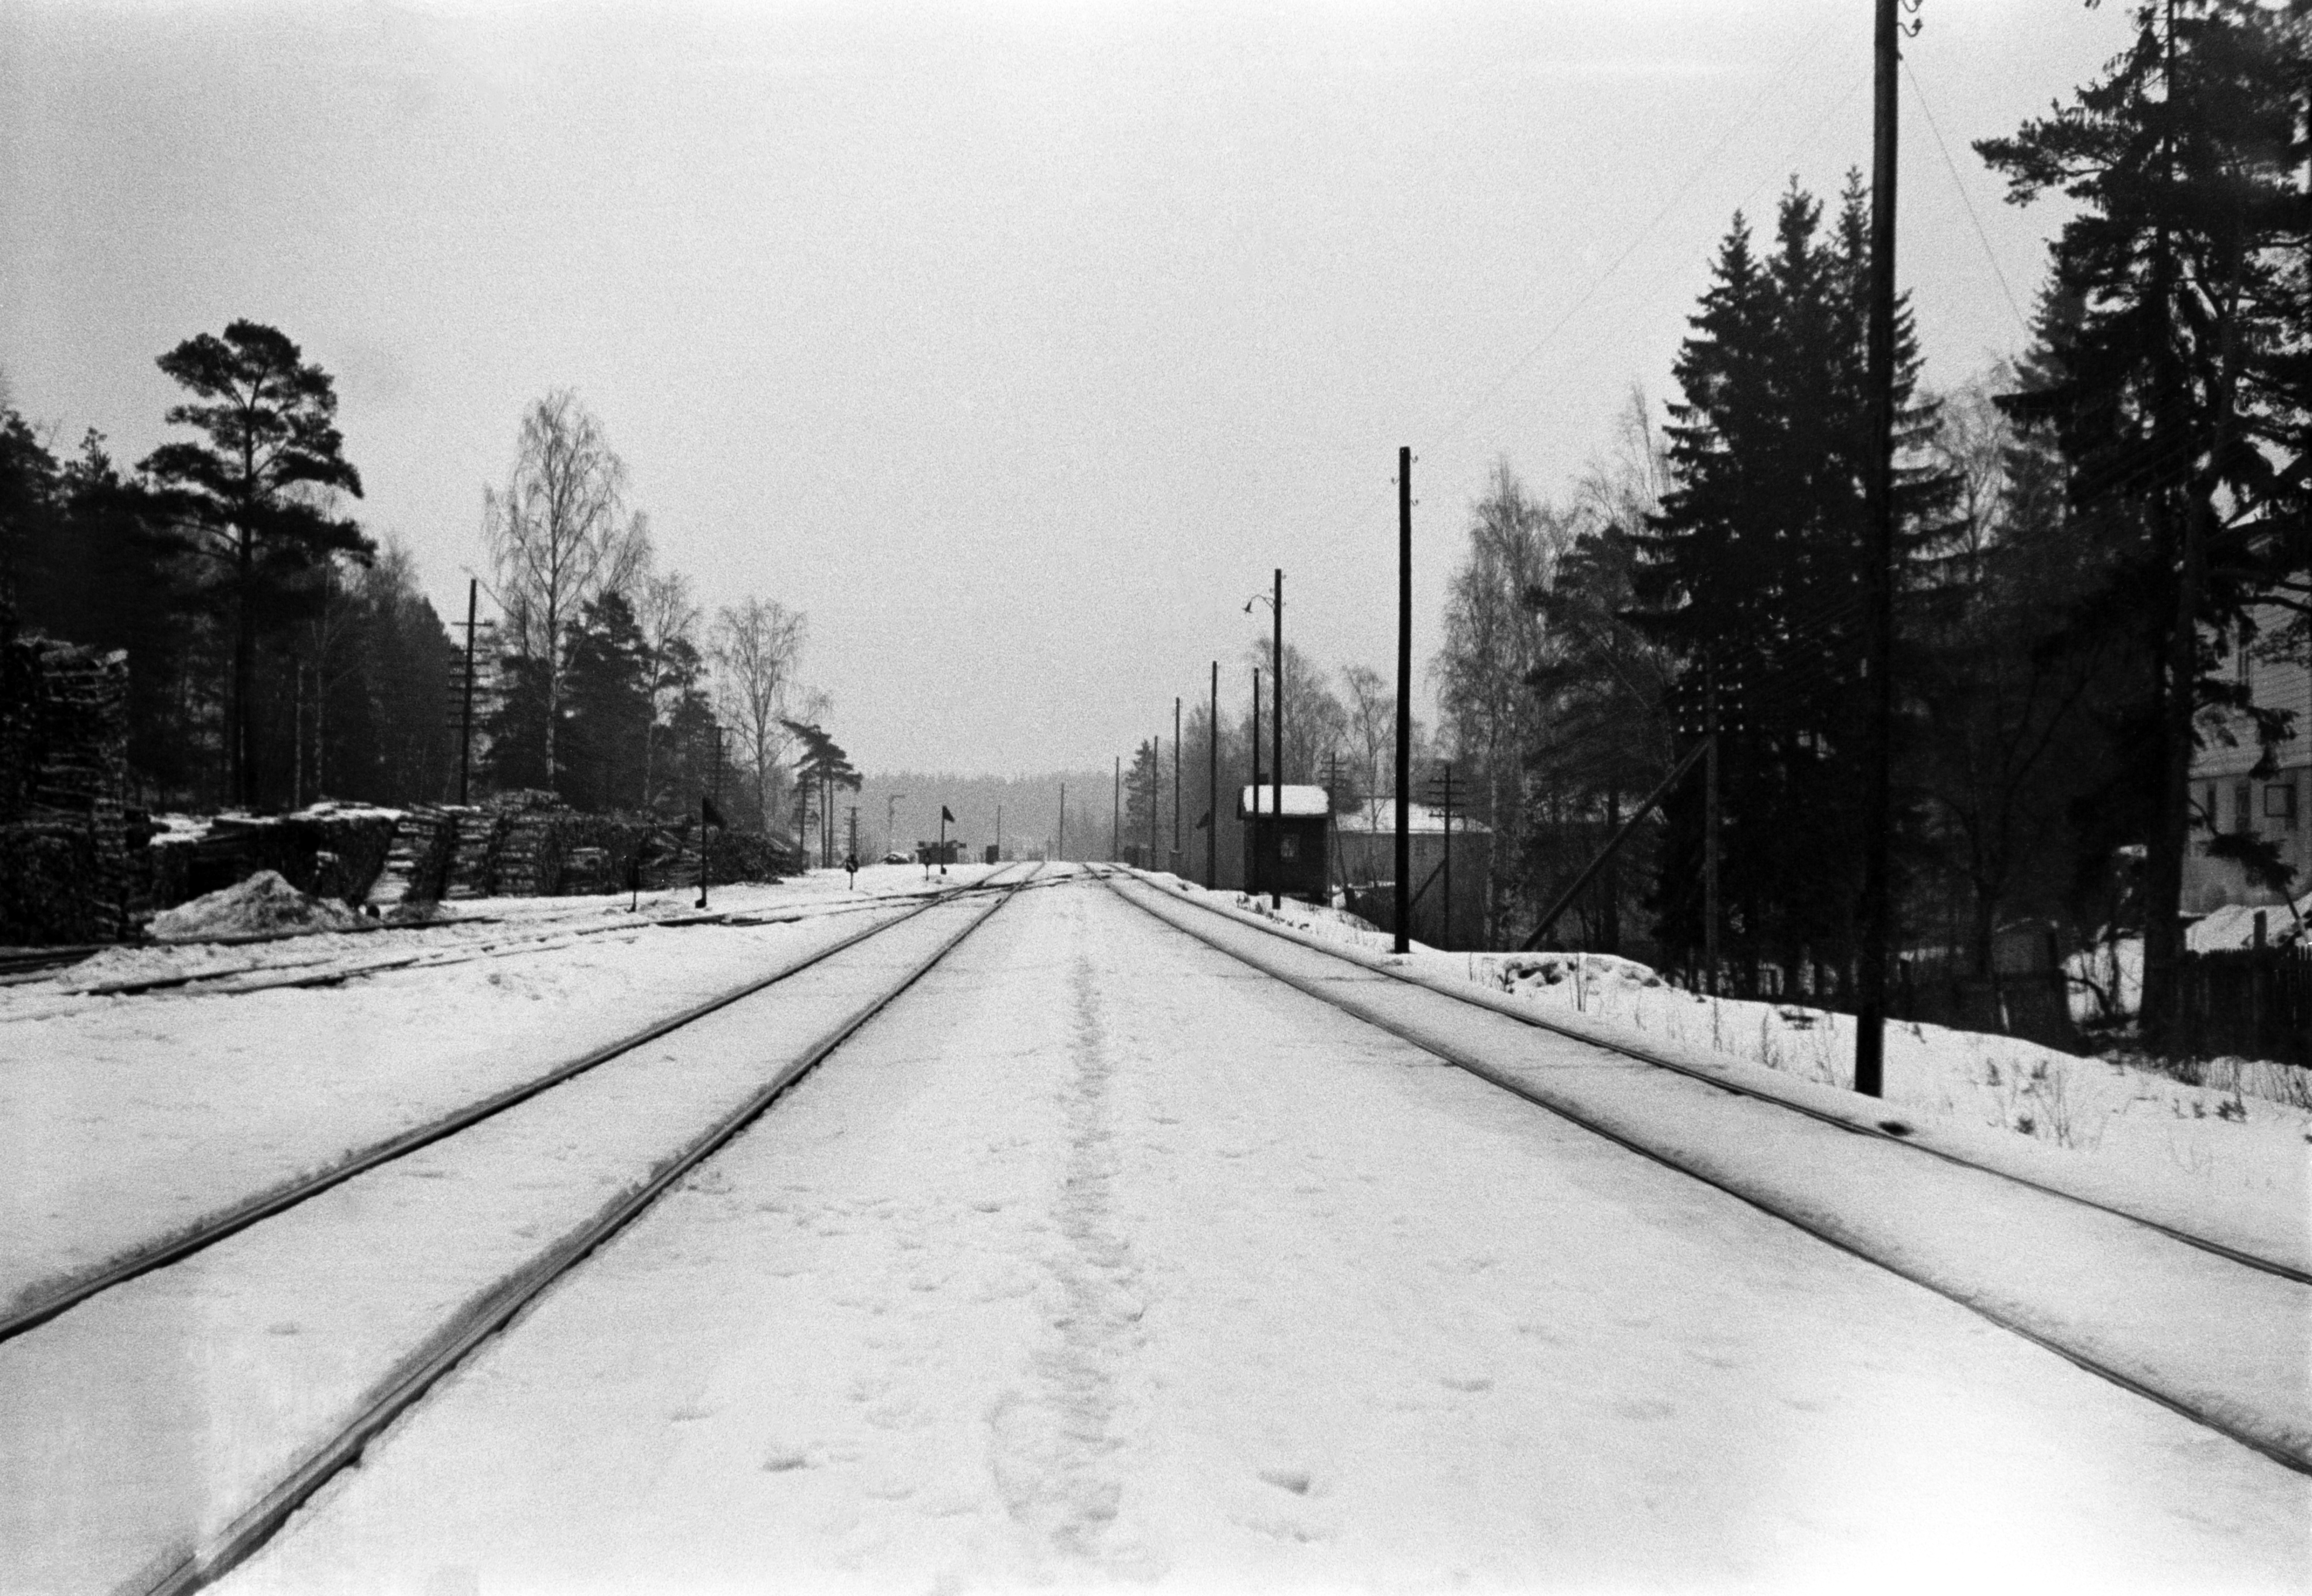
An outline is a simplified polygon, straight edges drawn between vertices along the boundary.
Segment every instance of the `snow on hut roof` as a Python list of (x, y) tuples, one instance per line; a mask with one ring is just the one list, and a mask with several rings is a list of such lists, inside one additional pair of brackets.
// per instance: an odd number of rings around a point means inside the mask
[(1238, 810), (1239, 816), (1281, 814), (1284, 818), (1325, 816), (1330, 810), (1329, 795), (1322, 786), (1288, 784), (1283, 785), (1281, 811), (1275, 804), (1275, 789), (1268, 783), (1244, 788)]
[[(1348, 805), (1335, 819), (1336, 830), (1346, 834), (1393, 835), (1396, 828), (1396, 807), (1394, 798), (1379, 798)], [(1409, 805), (1408, 832), (1441, 834), (1445, 830), (1443, 811), (1434, 806), (1417, 802)], [(1454, 833), (1487, 834), (1490, 829), (1457, 808), (1452, 815)]]

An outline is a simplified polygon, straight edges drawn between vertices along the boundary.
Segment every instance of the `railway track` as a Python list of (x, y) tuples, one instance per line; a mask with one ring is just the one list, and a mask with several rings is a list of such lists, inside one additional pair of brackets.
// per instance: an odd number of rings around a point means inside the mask
[(1475, 987), (1466, 991), (1381, 963), (1362, 959), (1252, 916), (1241, 916), (1185, 894), (1165, 898), (1315, 951), (1335, 957), (1371, 973), (1499, 1014), (1520, 1024), (1621, 1056), (1708, 1086), (1714, 1090), (1778, 1109), (1851, 1134), (1901, 1145), (1909, 1151), (2139, 1225), (2236, 1264), (2301, 1285), (2312, 1285), (2312, 1271), (2260, 1255), (2129, 1210), (1917, 1141), (1900, 1121), (1860, 1122), (1675, 1061), (1632, 1041), (1612, 1039), (1554, 1022), (1548, 1015)]
[[(0, 1013), (0, 1024), (72, 1012), (70, 999), (145, 995), (236, 995), (280, 988), (325, 987), (396, 970), (425, 969), (550, 950), (589, 936), (637, 934), (644, 930), (762, 926), (889, 908), (898, 903), (982, 890), (977, 883), (926, 893), (902, 893), (863, 901), (785, 908), (684, 915), (591, 925), (568, 925), (381, 954), (331, 952), (306, 960), (258, 960), (197, 970), (134, 976), (58, 988), (57, 1004)], [(55, 971), (73, 968), (101, 950), (85, 948), (52, 955), (27, 954), (0, 960), (0, 986), (51, 979)], [(362, 934), (411, 934), (500, 924), (495, 917), (435, 925), (363, 928)], [(171, 945), (188, 946), (269, 944), (303, 940), (302, 936), (266, 934)]]
[(0, 1316), (0, 1345), (29, 1332), (104, 1292), (192, 1257), (219, 1242), (371, 1171), (434, 1144), (530, 1101), (541, 1093), (790, 978), (959, 896), (1007, 892), (1027, 883), (1027, 876), (1007, 887), (983, 883), (930, 897), (765, 975), (652, 1022), (517, 1085), (480, 1099), (423, 1124), (353, 1152), (327, 1168), (256, 1195), (176, 1234), (165, 1237), (26, 1302)]
[[(1466, 994), (1185, 895), (1164, 891), (1120, 869), (1097, 868), (1092, 873), (1118, 897), (1181, 934), (1607, 1140), (1746, 1202), (1854, 1257), (1910, 1280), (2045, 1348), (2087, 1372), (2183, 1416), (2301, 1474), (2312, 1474), (2312, 1429), (2299, 1422), (2266, 1424), (2253, 1417), (2254, 1390), (2182, 1390), (2173, 1381), (2146, 1377), (2075, 1327), (2033, 1321), (2036, 1316), (1955, 1283), (1949, 1269), (1926, 1266), (1782, 1197), (1662, 1138), (1633, 1133), (1557, 1092), (1546, 1091), (1430, 1026), (1406, 1022), (1358, 1002), (1340, 978), (1292, 969), (1247, 947), (1245, 938), (1254, 932), (1297, 951), (1632, 1061), (1745, 1101), (1926, 1158), (2067, 1206), (2107, 1227), (2124, 1227), (2277, 1284), (2267, 1295), (2312, 1284), (2305, 1270), (1925, 1145), (1886, 1126), (1857, 1124), (1663, 1058), (1638, 1046), (1616, 1046), (1472, 991)], [(1237, 930), (1239, 935), (1210, 934), (1156, 905), (1195, 909)], [(2275, 1322), (2293, 1328), (2312, 1303), (2299, 1297)]]
[[(651, 1153), (647, 1178), (633, 1179), (582, 1219), (521, 1258), (517, 1267), (494, 1273), (486, 1287), (463, 1298), (455, 1311), (398, 1355), (379, 1377), (362, 1381), (358, 1399), (293, 1448), (283, 1443), (284, 1461), (268, 1468), (267, 1484), (241, 1495), (236, 1511), (204, 1515), (205, 1533), (153, 1521), (133, 1547), (116, 1548), (115, 1557), (135, 1563), (124, 1582), (118, 1569), (102, 1582), (104, 1588), (178, 1593), (199, 1589), (231, 1569), (267, 1539), (306, 1501), (439, 1381), (560, 1279), (567, 1276), (758, 1119), (780, 1097), (929, 973), (1037, 875), (1041, 866), (1031, 864), (1017, 878), (932, 899), (850, 935), (796, 964), (564, 1067), (542, 1081), (409, 1134), (248, 1210), (211, 1224), (171, 1248), (169, 1257), (145, 1259), (136, 1274), (164, 1268), (362, 1173), (464, 1131), (652, 1038), (663, 1037), (740, 1000), (905, 925), (921, 922), (886, 960), (867, 949), (863, 983), (831, 975), (815, 999), (813, 1016), (840, 1005), (840, 1016), (804, 1038), (778, 1042), (776, 1063), (750, 1083), (738, 1101), (718, 1096), (711, 1121), (702, 1112), (679, 1144)], [(452, 1207), (437, 1211), (431, 1223), (463, 1223), (456, 1215), (471, 1206), (476, 1221), (494, 1220), (499, 1202), (493, 1187), (460, 1197), (455, 1187), (425, 1187), (428, 1200), (440, 1191)], [(122, 1355), (101, 1350), (107, 1344), (102, 1331), (64, 1346), (65, 1364), (92, 1373)], [(35, 1314), (38, 1323), (12, 1322), (11, 1335), (32, 1337), (19, 1346), (31, 1348), (77, 1321), (56, 1322), (65, 1304)], [(649, 1085), (661, 1065), (653, 1059), (616, 1089), (638, 1102), (661, 1089)], [(748, 1072), (746, 1063), (723, 1057), (714, 1066), (718, 1082)], [(114, 1419), (114, 1429), (126, 1432), (137, 1421), (131, 1416)], [(956, 918), (953, 925), (921, 917), (941, 911)], [(574, 1191), (587, 1179), (582, 1168), (568, 1177)], [(375, 1206), (395, 1200), (383, 1190), (364, 1201)], [(722, 1034), (753, 1037), (759, 1029), (750, 1024), (743, 1031)], [(632, 1147), (617, 1156), (632, 1168)], [(502, 1159), (509, 1139), (501, 1137), (495, 1155)], [(52, 1367), (35, 1357), (26, 1367)], [(469, 1160), (467, 1170), (493, 1167)]]

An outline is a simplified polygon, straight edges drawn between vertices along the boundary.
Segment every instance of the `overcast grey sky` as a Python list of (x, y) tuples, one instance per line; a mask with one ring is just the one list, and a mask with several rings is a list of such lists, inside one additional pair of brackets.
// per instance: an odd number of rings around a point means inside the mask
[[(1463, 4), (33, 4), (0, 2), (0, 362), (19, 408), (73, 442), (94, 425), (130, 460), (159, 441), (171, 390), (153, 357), (184, 337), (243, 316), (279, 325), (338, 379), (347, 452), (366, 479), (365, 522), (407, 540), (446, 618), (478, 561), (481, 488), (505, 477), (521, 406), (552, 386), (578, 388), (626, 459), (666, 565), (690, 571), (710, 604), (758, 592), (809, 611), (808, 676), (835, 696), (830, 726), (863, 767), (1002, 771), (1102, 766), (1204, 690), (1211, 657), (1239, 701), (1246, 597), (1284, 566), (1290, 635), (1327, 665), (1393, 659), (1395, 448), (1416, 447), (1417, 657), (1434, 651), (1439, 595), (1474, 495), (1496, 456), (1554, 497), (1597, 452), (1633, 380), (1660, 401), (1710, 257), (1738, 206), (1765, 225), (1790, 174), (1825, 195), (1869, 154), (1870, 5), (1863, 0)], [(1992, 260), (2027, 311), (2057, 210), (2010, 208), (1966, 147), (2063, 97), (2120, 44), (2121, 0), (1928, 0), (1907, 60), (1957, 168), (1956, 180), (1905, 84), (1901, 257), (1935, 383), (1955, 382), (2020, 338)]]

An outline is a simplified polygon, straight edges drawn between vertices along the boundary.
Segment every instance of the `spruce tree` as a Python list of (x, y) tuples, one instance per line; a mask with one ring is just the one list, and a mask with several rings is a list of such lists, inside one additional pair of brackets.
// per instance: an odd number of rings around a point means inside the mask
[(559, 763), (557, 790), (574, 807), (598, 811), (631, 807), (639, 799), (645, 731), (652, 715), (648, 660), (632, 609), (622, 594), (611, 591), (590, 601), (565, 649), (563, 708), (565, 716)]
[[(1780, 202), (1773, 251), (1756, 256), (1747, 223), (1737, 215), (1674, 371), (1684, 398), (1668, 408), (1668, 489), (1635, 542), (1634, 618), (1695, 680), (1706, 671), (1744, 683), (1745, 730), (1721, 740), (1722, 880), (1730, 945), (1751, 955), (1843, 957), (1853, 941), (1861, 841), (1850, 795), (1860, 787), (1864, 514), (1868, 200), (1858, 176), (1850, 175), (1830, 236), (1822, 237), (1822, 206), (1794, 182)], [(1685, 784), (1669, 803), (1656, 907), (1671, 943), (1700, 943), (1702, 798), (1699, 783)], [(1907, 554), (1931, 534), (1955, 491), (1949, 473), (1910, 462), (1896, 470), (1897, 545)], [(1898, 311), (1896, 408), (1898, 463), (1914, 455), (1933, 424), (1933, 407), (1913, 399), (1920, 363), (1907, 308)]]
[(2193, 821), (2188, 780), (2198, 711), (2228, 697), (2218, 662), (2251, 629), (2259, 601), (2301, 597), (2308, 566), (2306, 446), (2312, 417), (2312, 198), (2303, 186), (2312, 29), (2303, 8), (2239, 0), (2160, 0), (2138, 6), (2131, 46), (2054, 115), (1975, 147), (2008, 180), (2016, 204), (2059, 189), (2078, 206), (2051, 250), (2056, 294), (2074, 312), (2043, 326), (2042, 376), (2008, 401), (2019, 419), (2051, 428), (2065, 459), (2070, 511), (2108, 550), (2107, 612), (2141, 639), (2148, 670), (2132, 761), (2150, 787), (2144, 830), (2142, 1032), (2155, 1050), (2171, 1040), (2178, 989), (2183, 863)]

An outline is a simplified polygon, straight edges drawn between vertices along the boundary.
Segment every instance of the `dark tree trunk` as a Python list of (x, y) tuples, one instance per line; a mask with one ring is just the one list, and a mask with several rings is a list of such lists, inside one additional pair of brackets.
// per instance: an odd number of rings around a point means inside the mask
[(2157, 1054), (2171, 1043), (2184, 936), (2180, 916), (2183, 857), (2190, 836), (2189, 782), (2197, 658), (2196, 623), (2203, 583), (2201, 524), (2207, 508), (2197, 493), (2176, 525), (2176, 513), (2163, 503), (2160, 518), (2178, 542), (2175, 601), (2166, 636), (2159, 714), (2159, 767), (2152, 829), (2147, 842), (2143, 877), (2143, 978), (2140, 1014), (2141, 1031), (2145, 1046)]
[(228, 735), (231, 750), (233, 797), (243, 808), (254, 810), (256, 803), (254, 688), (255, 618), (252, 604), (254, 539), (244, 531), (239, 539), (232, 715)]

